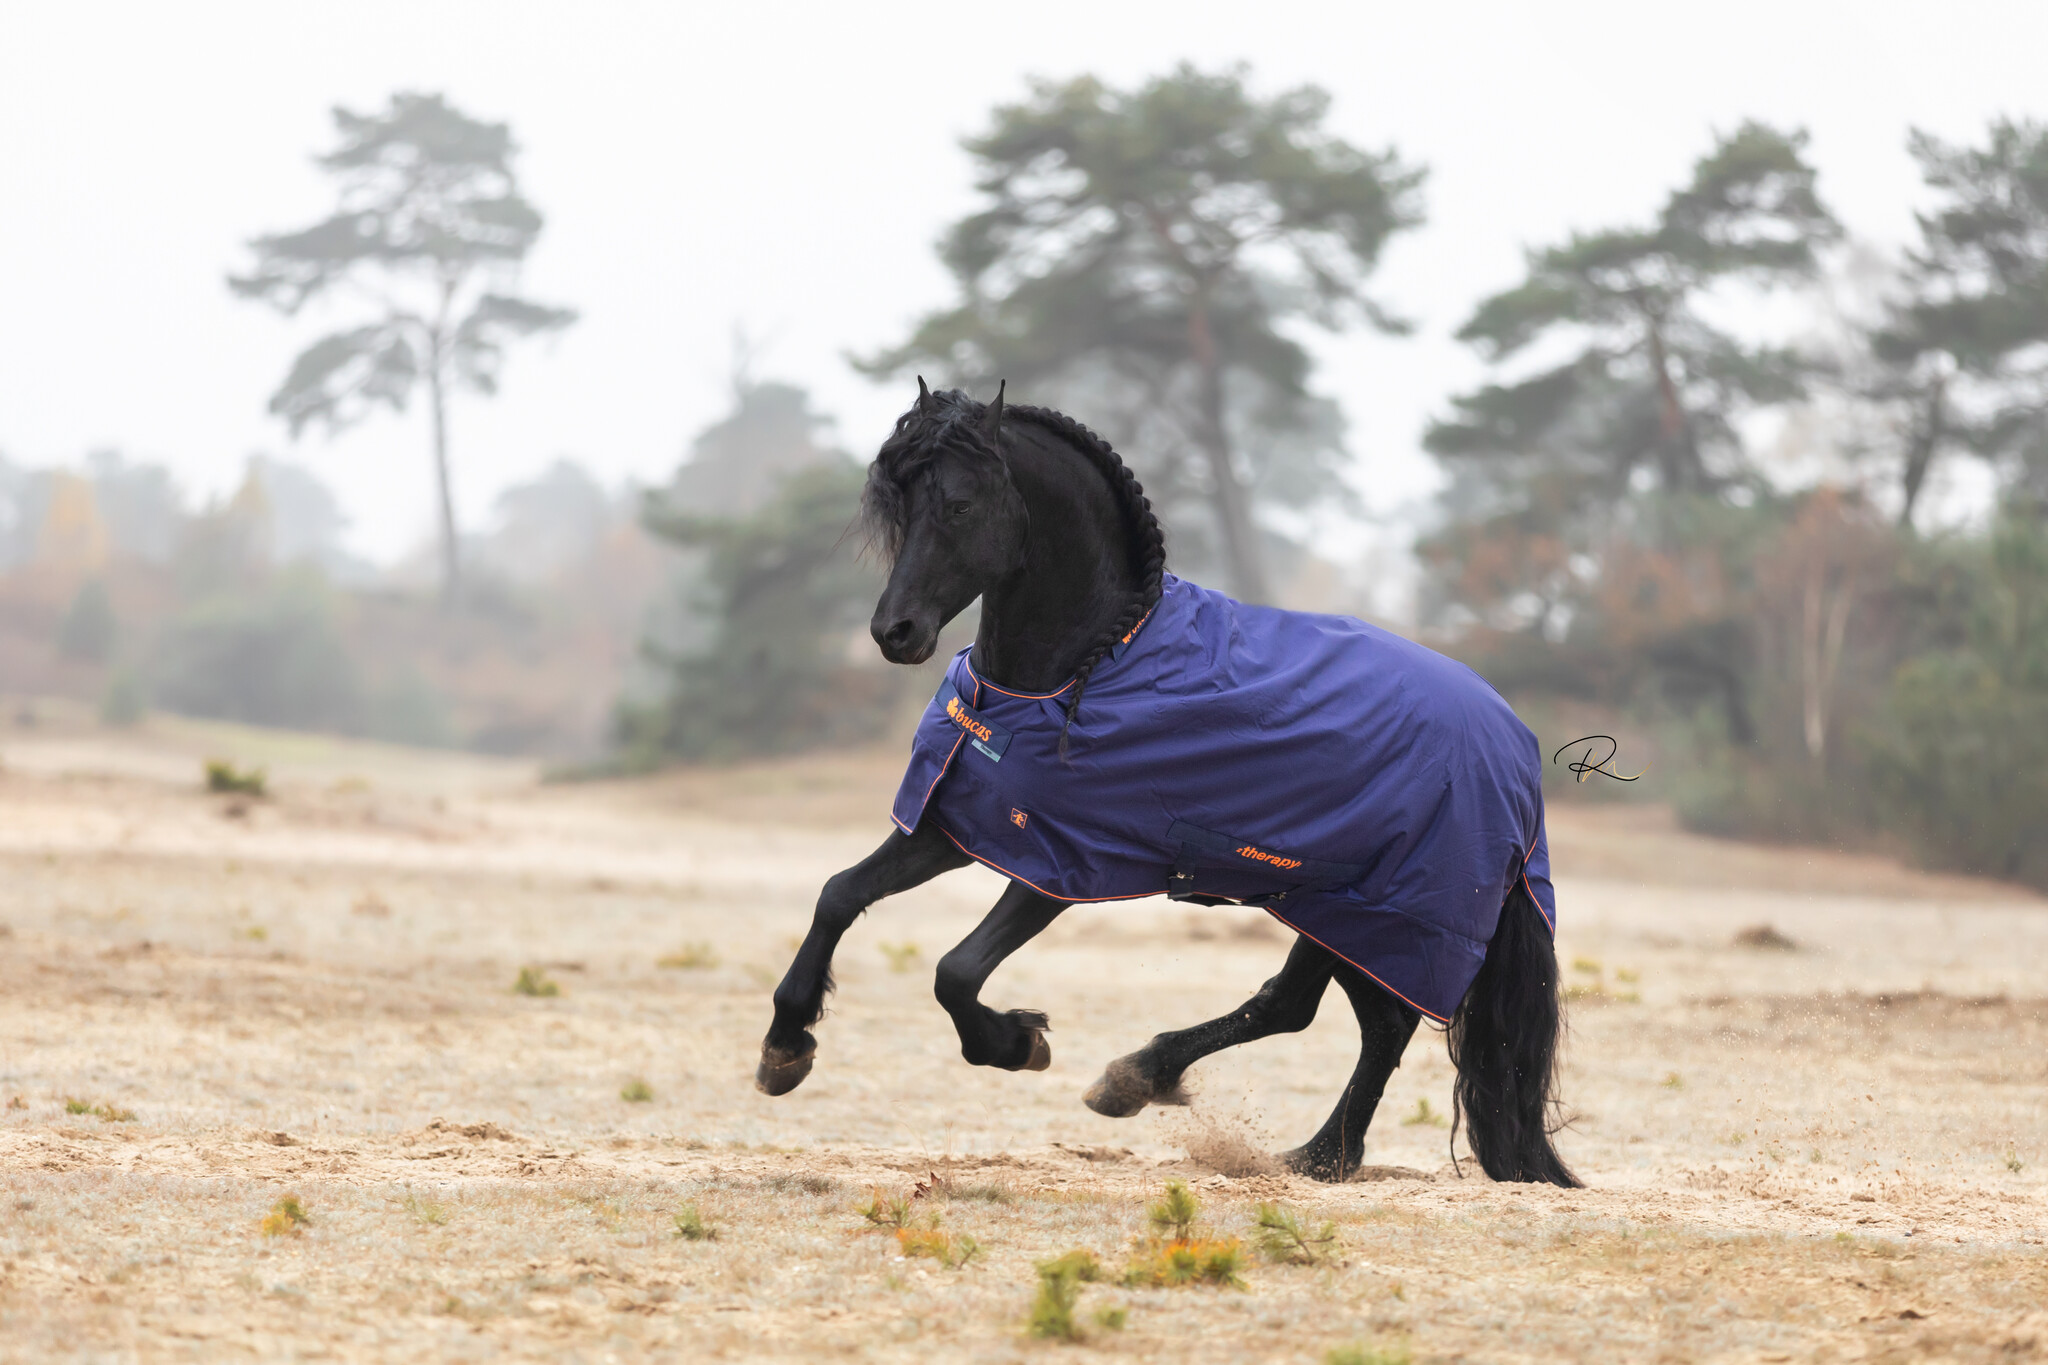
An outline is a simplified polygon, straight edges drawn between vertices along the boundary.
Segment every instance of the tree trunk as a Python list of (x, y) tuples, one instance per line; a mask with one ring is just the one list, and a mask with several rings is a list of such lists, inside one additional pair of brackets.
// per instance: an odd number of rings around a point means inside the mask
[(1808, 566), (1802, 613), (1802, 690), (1804, 739), (1809, 756), (1816, 766), (1824, 765), (1827, 732), (1834, 685), (1855, 590), (1854, 577), (1846, 573), (1831, 595), (1826, 588), (1827, 564), (1817, 555)]
[(1933, 460), (1945, 436), (1945, 375), (1934, 380), (1927, 397), (1927, 405), (1909, 447), (1903, 477), (1903, 502), (1898, 526), (1910, 531), (1914, 509)]
[(1205, 297), (1198, 286), (1188, 314), (1189, 348), (1197, 368), (1200, 411), (1200, 439), (1210, 470), (1214, 503), (1233, 592), (1242, 600), (1261, 604), (1270, 600), (1256, 528), (1250, 516), (1249, 491), (1239, 482), (1233, 462), (1223, 408), (1222, 365), (1208, 317)]
[(459, 605), (461, 590), (459, 551), (452, 501), (451, 481), (447, 447), (445, 382), (442, 339), (438, 332), (430, 343), (429, 381), (434, 456), (438, 495), (442, 570), (442, 602), (444, 609), (452, 610)]
[(1648, 321), (1648, 338), (1651, 360), (1659, 393), (1661, 438), (1659, 451), (1660, 473), (1667, 491), (1690, 491), (1704, 483), (1704, 472), (1670, 367), (1669, 358), (1659, 321), (1653, 317)]

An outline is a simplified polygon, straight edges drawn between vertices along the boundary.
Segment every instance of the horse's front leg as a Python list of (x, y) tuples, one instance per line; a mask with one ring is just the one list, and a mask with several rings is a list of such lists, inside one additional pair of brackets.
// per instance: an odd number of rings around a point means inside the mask
[(1051, 1053), (1044, 1035), (1050, 1024), (1044, 1012), (1028, 1010), (995, 1011), (979, 1002), (979, 992), (989, 975), (1012, 953), (1047, 927), (1068, 905), (1014, 881), (978, 927), (939, 961), (936, 977), (936, 998), (953, 1018), (967, 1062), (1013, 1070), (1043, 1071), (1050, 1065)]
[(927, 819), (913, 835), (894, 831), (868, 859), (829, 878), (817, 902), (812, 925), (774, 996), (774, 1019), (764, 1041), (756, 1087), (772, 1096), (793, 1090), (811, 1072), (817, 1042), (809, 1030), (822, 1016), (825, 996), (832, 989), (831, 964), (839, 940), (854, 921), (875, 901), (911, 888), (970, 861)]

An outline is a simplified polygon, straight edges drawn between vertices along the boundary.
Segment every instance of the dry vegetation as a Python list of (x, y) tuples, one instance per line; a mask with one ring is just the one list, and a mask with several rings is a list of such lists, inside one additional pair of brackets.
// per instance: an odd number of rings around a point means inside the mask
[[(1560, 811), (1555, 818), (1572, 1020), (1564, 1148), (1590, 1189), (1496, 1186), (1448, 1161), (1449, 1072), (1438, 1035), (1424, 1031), (1391, 1084), (1360, 1181), (1326, 1188), (1276, 1172), (1268, 1154), (1313, 1132), (1350, 1068), (1356, 1035), (1335, 999), (1312, 1029), (1205, 1063), (1194, 1109), (1101, 1120), (1077, 1098), (1102, 1064), (1157, 1031), (1227, 1009), (1270, 974), (1285, 946), (1255, 915), (1154, 905), (1077, 909), (990, 982), (992, 1004), (1047, 1008), (1057, 1028), (1051, 1071), (1018, 1075), (968, 1068), (921, 978), (994, 897), (993, 878), (964, 872), (885, 906), (848, 936), (816, 1074), (781, 1102), (750, 1087), (768, 993), (824, 875), (863, 853), (880, 828), (890, 760), (846, 758), (615, 786), (545, 789), (514, 767), (187, 726), (122, 737), (47, 726), (0, 735), (0, 1359), (545, 1358), (1286, 1360), (2012, 1360), (2048, 1354), (2048, 908), (2025, 893), (1833, 855), (1715, 845), (1625, 813)], [(262, 802), (204, 792), (201, 759), (225, 755), (270, 774)]]

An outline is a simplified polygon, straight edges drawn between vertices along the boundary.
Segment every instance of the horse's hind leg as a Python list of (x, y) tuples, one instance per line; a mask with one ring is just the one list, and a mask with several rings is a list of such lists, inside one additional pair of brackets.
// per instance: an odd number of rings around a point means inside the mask
[(1362, 1158), (1364, 1137), (1387, 1082), (1418, 1025), (1421, 1015), (1350, 964), (1339, 962), (1333, 975), (1349, 997), (1361, 1029), (1361, 1054), (1353, 1075), (1330, 1118), (1308, 1143), (1283, 1155), (1281, 1159), (1293, 1171), (1322, 1181), (1343, 1181), (1357, 1171)]
[(989, 975), (1011, 954), (1050, 925), (1068, 905), (1014, 881), (982, 922), (938, 963), (935, 990), (939, 1002), (953, 1018), (967, 1062), (1013, 1070), (1045, 1070), (1050, 1064), (1051, 1052), (1043, 1034), (1049, 1025), (1045, 1013), (1033, 1010), (1011, 1010), (1000, 1014), (979, 1001), (979, 992)]
[(1187, 1104), (1187, 1098), (1180, 1085), (1185, 1069), (1216, 1051), (1277, 1033), (1302, 1031), (1312, 1022), (1339, 958), (1310, 939), (1298, 937), (1281, 971), (1262, 986), (1255, 996), (1229, 1014), (1183, 1030), (1156, 1035), (1144, 1048), (1111, 1062), (1083, 1098), (1088, 1107), (1108, 1117), (1129, 1117), (1150, 1104)]

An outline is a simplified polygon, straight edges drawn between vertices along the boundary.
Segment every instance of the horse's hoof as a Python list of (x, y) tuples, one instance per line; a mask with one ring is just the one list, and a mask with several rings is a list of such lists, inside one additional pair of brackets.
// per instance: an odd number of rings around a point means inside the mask
[(1121, 1118), (1135, 1116), (1153, 1099), (1152, 1087), (1136, 1066), (1125, 1057), (1110, 1062), (1102, 1075), (1084, 1094), (1084, 1104), (1093, 1111), (1106, 1117)]
[(1310, 1147), (1304, 1146), (1280, 1154), (1278, 1159), (1282, 1166), (1291, 1172), (1322, 1183), (1345, 1183), (1358, 1168), (1355, 1162), (1347, 1169), (1340, 1158), (1326, 1152), (1313, 1151)]
[(1027, 1057), (1016, 1069), (1026, 1071), (1043, 1071), (1049, 1068), (1051, 1061), (1051, 1049), (1045, 1035), (1050, 1026), (1048, 1016), (1042, 1011), (1018, 1009), (1006, 1012), (1010, 1021), (1030, 1032), (1030, 1045)]
[(1035, 1072), (1047, 1070), (1051, 1063), (1051, 1050), (1047, 1040), (1042, 1032), (1034, 1031), (1031, 1037), (1031, 1054), (1020, 1069)]
[(804, 1046), (797, 1050), (784, 1049), (764, 1044), (756, 1078), (757, 1089), (770, 1096), (780, 1096), (793, 1090), (810, 1074), (816, 1055), (816, 1042), (807, 1038)]

